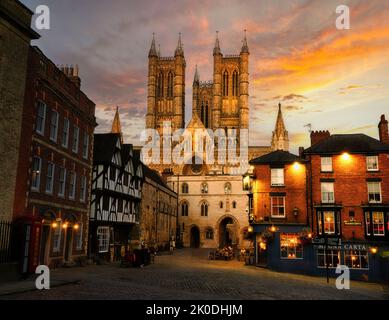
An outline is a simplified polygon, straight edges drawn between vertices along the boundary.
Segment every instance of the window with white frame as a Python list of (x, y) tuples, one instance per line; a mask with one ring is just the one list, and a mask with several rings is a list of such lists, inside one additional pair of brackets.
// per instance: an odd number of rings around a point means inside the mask
[(109, 251), (109, 242), (110, 232), (109, 227), (105, 227), (101, 226), (97, 228), (97, 232), (98, 248), (99, 253), (104, 253)]
[(31, 189), (35, 191), (39, 191), (40, 186), (41, 168), (42, 161), (40, 157), (36, 157), (36, 155), (33, 159), (32, 164), (32, 172)]
[(80, 195), (80, 200), (81, 202), (85, 202), (86, 198), (86, 193), (87, 183), (86, 176), (82, 176), (81, 178)]
[(73, 133), (72, 147), (72, 151), (75, 153), (78, 153), (79, 143), (79, 128), (76, 126), (74, 126)]
[(321, 185), (321, 193), (322, 203), (333, 203), (335, 202), (334, 193), (334, 183), (332, 182), (322, 182)]
[(89, 136), (87, 132), (85, 130), (83, 138), (83, 150), (82, 152), (83, 158), (87, 159), (88, 157), (89, 140)]
[(284, 184), (284, 169), (282, 168), (272, 168), (271, 171), (271, 186), (283, 186)]
[(317, 214), (318, 228), (318, 233), (321, 235), (339, 235), (340, 233), (340, 213), (335, 211), (326, 211), (322, 212), (318, 212)]
[(277, 217), (284, 218), (285, 216), (285, 197), (283, 196), (272, 196), (271, 199), (271, 216), (273, 217)]
[(51, 114), (50, 129), (50, 140), (54, 142), (58, 141), (57, 140), (58, 132), (58, 127), (59, 115), (57, 111), (53, 110), (52, 110)]
[(70, 182), (69, 195), (69, 199), (73, 200), (75, 199), (76, 187), (76, 174), (73, 170), (70, 174)]
[(379, 170), (378, 161), (378, 156), (368, 156), (366, 157), (367, 171), (377, 171)]
[(65, 193), (66, 179), (66, 168), (62, 167), (60, 167), (59, 170), (59, 179), (58, 192), (58, 196), (63, 197), (64, 197)]
[(54, 228), (53, 235), (53, 252), (56, 253), (60, 252), (61, 245), (62, 229), (62, 224), (58, 222), (56, 228)]
[[(340, 263), (341, 259), (340, 250), (337, 249), (329, 250), (322, 249), (318, 249), (317, 254), (317, 266), (320, 267), (327, 267), (327, 263), (328, 261), (328, 267), (331, 268), (336, 268)], [(327, 260), (326, 259), (327, 256)]]
[(332, 172), (333, 170), (332, 161), (332, 157), (321, 157), (321, 171), (324, 172)]
[(69, 135), (69, 131), (70, 127), (69, 120), (68, 118), (64, 118), (63, 126), (62, 137), (62, 145), (65, 149), (66, 148), (68, 147)]
[(344, 253), (344, 262), (347, 267), (354, 269), (368, 269), (369, 267), (368, 254), (367, 250), (345, 250)]
[(37, 104), (37, 108), (36, 125), (35, 129), (38, 134), (44, 135), (45, 122), (46, 114), (46, 104), (40, 101)]
[(367, 236), (385, 236), (385, 221), (384, 212), (366, 212), (365, 215), (366, 232)]
[(49, 194), (52, 194), (53, 190), (54, 174), (55, 167), (54, 163), (50, 162), (48, 162), (47, 169), (46, 181), (46, 185), (45, 192)]
[(280, 243), (281, 259), (302, 259), (303, 257), (303, 247), (301, 242), (297, 234), (291, 233), (281, 233), (280, 236)]
[(75, 235), (76, 250), (82, 250), (83, 240), (82, 236), (83, 234), (83, 225), (81, 222), (79, 225), (79, 228), (76, 230)]
[(381, 203), (382, 199), (381, 194), (381, 183), (379, 182), (369, 182), (367, 183), (368, 195), (368, 199), (369, 203)]

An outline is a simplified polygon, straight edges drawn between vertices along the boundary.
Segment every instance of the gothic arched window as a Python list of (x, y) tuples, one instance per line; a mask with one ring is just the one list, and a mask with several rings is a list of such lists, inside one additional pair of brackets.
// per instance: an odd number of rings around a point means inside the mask
[(208, 101), (204, 102), (205, 101), (202, 101), (200, 113), (201, 119), (202, 122), (206, 129), (207, 127), (208, 129), (208, 116), (209, 112)]
[(168, 75), (168, 88), (167, 97), (169, 98), (173, 98), (173, 76), (172, 72), (169, 72)]
[(180, 191), (184, 194), (187, 194), (188, 192), (188, 188), (189, 190), (188, 185), (187, 183), (183, 183), (182, 186), (182, 190)]
[(208, 216), (208, 204), (206, 202), (202, 202), (201, 205), (201, 216), (205, 216), (204, 217)]
[(182, 202), (181, 205), (181, 215), (184, 216), (188, 216), (188, 208), (189, 206), (187, 202)]
[(238, 77), (238, 72), (235, 70), (233, 73), (233, 96), (238, 96), (238, 86), (239, 82)]
[(223, 96), (228, 96), (228, 86), (229, 76), (227, 71), (228, 70), (224, 71), (223, 78)]
[(157, 95), (160, 99), (161, 98), (164, 96), (164, 76), (162, 72), (160, 72), (157, 78)]

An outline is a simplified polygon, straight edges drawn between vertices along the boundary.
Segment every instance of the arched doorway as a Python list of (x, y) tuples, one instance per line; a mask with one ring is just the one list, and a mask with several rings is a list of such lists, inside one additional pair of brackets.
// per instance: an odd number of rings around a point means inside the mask
[(193, 248), (199, 248), (200, 246), (200, 231), (198, 227), (197, 226), (193, 226), (191, 229), (190, 234), (190, 247)]
[(219, 227), (219, 247), (222, 248), (226, 246), (231, 246), (235, 243), (233, 243), (234, 233), (234, 222), (232, 218), (230, 217), (226, 217), (220, 222)]

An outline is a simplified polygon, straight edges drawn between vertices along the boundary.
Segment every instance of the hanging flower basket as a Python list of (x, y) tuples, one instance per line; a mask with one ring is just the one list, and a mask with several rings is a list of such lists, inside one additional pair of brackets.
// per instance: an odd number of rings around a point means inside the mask
[(313, 234), (312, 233), (310, 229), (306, 228), (304, 228), (298, 235), (298, 237), (302, 245), (308, 245), (312, 243)]
[(268, 230), (267, 230), (263, 232), (261, 236), (264, 242), (269, 243), (273, 241), (274, 239), (274, 233), (273, 233)]

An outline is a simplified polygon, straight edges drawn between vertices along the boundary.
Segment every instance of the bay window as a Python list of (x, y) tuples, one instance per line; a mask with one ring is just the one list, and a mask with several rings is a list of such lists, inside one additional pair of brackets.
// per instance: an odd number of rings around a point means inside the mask
[(297, 234), (291, 233), (281, 233), (280, 236), (280, 243), (281, 259), (302, 259), (303, 257), (303, 247), (301, 242)]

